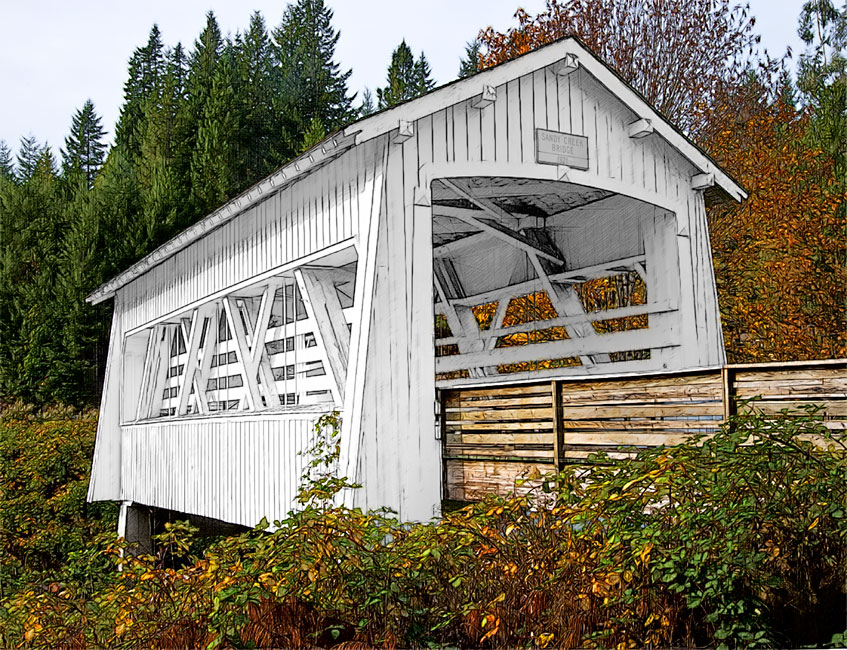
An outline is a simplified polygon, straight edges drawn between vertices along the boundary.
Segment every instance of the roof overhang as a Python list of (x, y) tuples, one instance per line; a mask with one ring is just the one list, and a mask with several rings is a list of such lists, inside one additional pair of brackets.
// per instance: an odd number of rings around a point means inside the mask
[(116, 291), (166, 259), (172, 256), (209, 232), (221, 226), (252, 206), (266, 199), (322, 166), (356, 144), (357, 132), (353, 131), (334, 134), (300, 156), (291, 161), (266, 178), (257, 183), (204, 218), (165, 243), (121, 273), (99, 287), (86, 298), (87, 303), (97, 304), (113, 297)]
[(401, 123), (413, 122), (446, 107), (481, 96), (487, 86), (497, 86), (544, 67), (566, 61), (572, 66), (576, 63), (613, 94), (641, 120), (648, 120), (653, 132), (661, 137), (691, 163), (699, 171), (695, 176), (702, 178), (702, 188), (713, 198), (722, 195), (738, 201), (748, 198), (746, 191), (700, 148), (649, 104), (647, 100), (575, 37), (566, 37), (524, 55), (484, 70), (473, 76), (451, 82), (419, 97), (361, 119), (326, 139), (167, 242), (97, 289), (85, 299), (88, 303), (96, 304), (108, 299), (119, 289), (214, 229), (219, 227), (253, 205), (280, 191), (357, 144), (399, 129)]

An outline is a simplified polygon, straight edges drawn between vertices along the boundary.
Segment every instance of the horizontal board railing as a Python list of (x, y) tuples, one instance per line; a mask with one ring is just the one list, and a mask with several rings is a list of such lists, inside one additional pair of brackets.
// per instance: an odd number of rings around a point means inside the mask
[(695, 434), (714, 434), (726, 418), (749, 405), (770, 414), (811, 404), (820, 405), (825, 424), (833, 431), (847, 431), (847, 359), (838, 360), (765, 364), (740, 364), (689, 372), (606, 378), (560, 378), (549, 381), (440, 390), (445, 499), (470, 500), (489, 492), (504, 493), (514, 488), (516, 478), (547, 473), (567, 463), (583, 463), (592, 452), (604, 451), (614, 458), (646, 447), (677, 444)]

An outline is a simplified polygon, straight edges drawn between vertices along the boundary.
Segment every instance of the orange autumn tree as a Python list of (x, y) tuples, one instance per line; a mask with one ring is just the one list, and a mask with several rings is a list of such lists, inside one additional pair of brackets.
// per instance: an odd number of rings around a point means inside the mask
[(775, 62), (759, 55), (758, 48), (759, 37), (754, 32), (755, 21), (744, 7), (731, 5), (727, 0), (548, 0), (546, 10), (534, 17), (519, 8), (515, 15), (518, 25), (500, 33), (490, 27), (480, 32), (480, 68), (489, 67), (566, 36), (576, 36), (636, 89), (669, 120), (695, 138), (709, 125), (719, 95), (727, 88), (743, 85), (752, 66), (762, 68), (761, 74), (770, 77), (777, 67)]
[(712, 207), (708, 213), (726, 348), (731, 362), (847, 357), (847, 327), (845, 321), (847, 302), (847, 274), (843, 263), (846, 243), (845, 222), (837, 210), (847, 197), (836, 180), (831, 157), (804, 139), (810, 115), (797, 110), (780, 99), (749, 118), (727, 126), (713, 137), (709, 146), (720, 163), (732, 171), (751, 196), (741, 205), (722, 204)]
[(825, 358), (847, 356), (847, 280), (844, 269), (845, 225), (837, 206), (845, 201), (843, 186), (836, 183), (831, 159), (809, 144), (804, 136), (810, 116), (781, 99), (779, 76), (783, 64), (758, 51), (753, 19), (747, 8), (718, 0), (548, 0), (546, 10), (534, 17), (519, 9), (515, 15), (518, 24), (502, 33), (489, 28), (480, 32), (480, 68), (492, 66), (565, 36), (577, 36), (657, 108), (718, 160), (751, 194), (745, 203), (708, 206), (720, 306), (729, 362)]

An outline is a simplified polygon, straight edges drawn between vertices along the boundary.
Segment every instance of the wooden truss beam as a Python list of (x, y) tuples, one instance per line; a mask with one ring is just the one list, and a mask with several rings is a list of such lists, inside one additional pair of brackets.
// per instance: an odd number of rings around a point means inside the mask
[(138, 403), (135, 420), (142, 420), (151, 416), (157, 398), (155, 391), (159, 382), (160, 369), (162, 365), (168, 365), (162, 360), (163, 344), (163, 335), (166, 330), (165, 324), (157, 324), (152, 329), (148, 342)]
[(264, 339), (267, 331), (277, 290), (282, 286), (282, 278), (275, 277), (270, 280), (260, 299), (258, 310), (248, 310), (249, 318), (245, 319), (250, 346), (250, 360), (251, 367), (255, 367), (258, 375), (261, 379), (260, 390), (263, 390), (267, 408), (273, 408), (279, 405), (279, 398)]
[(205, 322), (213, 305), (204, 305), (203, 307), (193, 310), (188, 327), (181, 319), (180, 326), (186, 345), (187, 356), (179, 389), (179, 397), (175, 415), (186, 415), (189, 404), (191, 389), (193, 387), (199, 411), (205, 412), (200, 396), (204, 392), (205, 388), (198, 379), (196, 371), (200, 363), (200, 343)]
[[(269, 367), (269, 359), (265, 349), (264, 338), (271, 312), (272, 303), (277, 286), (276, 282), (272, 282), (265, 288), (255, 327), (248, 311), (243, 311), (237, 302), (244, 302), (225, 296), (222, 301), (227, 320), (238, 350), (238, 355), (243, 367), (246, 404), (248, 410), (261, 411), (277, 406), (272, 400), (276, 393), (272, 372)], [(257, 379), (261, 371), (266, 394), (264, 405), (262, 401), (262, 393)], [(248, 335), (248, 329), (252, 331)]]
[[(569, 188), (567, 184), (562, 183), (559, 187), (552, 181), (531, 181), (521, 184), (510, 183), (501, 186), (493, 185), (473, 188), (474, 196), (481, 198), (497, 198), (553, 195), (560, 196), (567, 193)], [(448, 198), (448, 191), (439, 191), (437, 187), (433, 189), (433, 200), (438, 200)]]
[[(644, 315), (656, 315), (677, 310), (676, 305), (669, 301), (664, 301), (657, 303), (649, 303), (569, 316), (562, 316), (541, 321), (534, 321), (506, 327), (500, 326), (495, 327), (493, 320), (491, 328), (480, 332), (480, 336), (486, 343), (495, 342), (501, 337), (514, 334), (525, 333), (555, 327), (576, 325), (613, 319)], [(447, 345), (459, 343), (460, 337), (453, 336), (436, 339), (436, 345)], [(503, 300), (500, 304), (508, 304), (508, 300)]]
[(605, 334), (582, 339), (573, 339), (494, 349), (471, 353), (440, 357), (436, 359), (436, 373), (442, 373), (476, 367), (573, 357), (582, 354), (592, 355), (660, 347), (664, 348), (678, 346), (669, 335), (668, 328), (652, 328)]
[(433, 256), (437, 258), (460, 255), (467, 250), (480, 245), (492, 239), (491, 233), (487, 231), (475, 233), (453, 241), (433, 247)]
[[(443, 183), (455, 191), (458, 196), (469, 201), (478, 207), (479, 211), (461, 209), (444, 206), (433, 206), (433, 214), (441, 216), (453, 216), (483, 231), (489, 232), (493, 236), (528, 253), (533, 253), (560, 265), (564, 265), (564, 259), (558, 254), (539, 247), (522, 234), (502, 224), (504, 222), (511, 223), (515, 217), (497, 206), (489, 200), (478, 198), (449, 179), (442, 179)], [(481, 211), (488, 214), (490, 218), (485, 218), (471, 213)]]
[(308, 315), (313, 319), (317, 330), (315, 334), (322, 354), (322, 362), (327, 373), (333, 378), (333, 394), (338, 405), (344, 404), (347, 373), (350, 348), (350, 334), (334, 282), (349, 282), (349, 275), (334, 269), (302, 267), (294, 271)]
[[(452, 304), (450, 299), (464, 294), (464, 290), (458, 275), (449, 260), (437, 259), (433, 263), (433, 275), (436, 292), (444, 305), (444, 314), (452, 333), (456, 338), (456, 342), (460, 353), (478, 352), (485, 349), (485, 344), (480, 335), (479, 324), (470, 306)], [(485, 371), (481, 368), (468, 368), (469, 374), (473, 377), (485, 376)]]
[[(645, 261), (645, 255), (639, 255), (558, 273), (547, 274), (552, 283), (577, 282), (616, 274), (622, 271), (631, 270), (634, 264)], [(513, 297), (524, 295), (539, 290), (540, 284), (539, 280), (533, 279), (465, 297), (450, 298), (452, 303), (473, 306), (484, 304), (498, 300), (506, 294)]]

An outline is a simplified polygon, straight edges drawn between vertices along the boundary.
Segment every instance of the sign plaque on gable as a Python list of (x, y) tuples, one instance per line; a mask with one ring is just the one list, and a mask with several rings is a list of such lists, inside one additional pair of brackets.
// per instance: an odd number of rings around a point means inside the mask
[(588, 137), (537, 128), (535, 132), (536, 150), (536, 161), (540, 164), (563, 165), (577, 169), (587, 170), (589, 166), (588, 145)]

